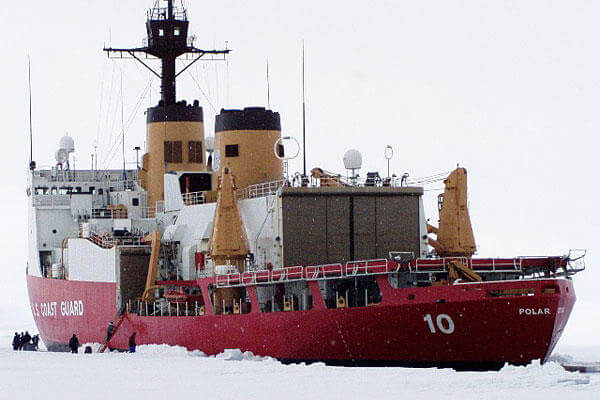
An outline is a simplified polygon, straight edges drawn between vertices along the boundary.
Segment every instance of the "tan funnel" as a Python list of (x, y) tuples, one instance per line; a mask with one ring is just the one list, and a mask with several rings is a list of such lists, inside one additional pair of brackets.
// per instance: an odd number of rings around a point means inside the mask
[(448, 177), (445, 181), (445, 191), (439, 198), (440, 210), (439, 229), (428, 224), (428, 232), (436, 234), (437, 238), (436, 240), (429, 238), (429, 243), (435, 250), (438, 256), (443, 257), (471, 257), (474, 253), (476, 249), (473, 233), (467, 206), (467, 173), (465, 168), (457, 168)]
[(249, 252), (248, 249), (246, 233), (239, 210), (235, 193), (235, 187), (234, 178), (229, 167), (224, 167), (219, 178), (218, 197), (211, 236), (210, 247), (210, 254), (216, 265), (224, 265), (229, 261), (232, 265), (236, 265), (241, 272), (243, 272), (244, 262)]
[(198, 172), (207, 170), (204, 157), (206, 149), (205, 144), (202, 109), (196, 101), (192, 106), (182, 102), (172, 105), (158, 105), (147, 110), (147, 153), (142, 156), (142, 167), (139, 172), (139, 182), (147, 191), (147, 203), (148, 207), (154, 207), (157, 201), (164, 201), (164, 173), (169, 172)]

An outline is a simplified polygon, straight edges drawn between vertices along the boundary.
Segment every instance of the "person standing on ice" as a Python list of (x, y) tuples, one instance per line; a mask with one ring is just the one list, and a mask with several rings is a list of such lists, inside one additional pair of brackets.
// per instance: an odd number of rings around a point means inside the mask
[(28, 344), (30, 344), (30, 342), (32, 338), (28, 332), (27, 330), (23, 336), (22, 337), (21, 344), (21, 348), (22, 350), (24, 346)]
[(24, 343), (24, 332), (21, 332), (19, 336), (18, 346), (18, 350), (22, 350)]
[(12, 346), (14, 351), (18, 350), (20, 342), (20, 338), (18, 333), (16, 331), (12, 342)]
[(80, 346), (79, 341), (75, 334), (73, 334), (69, 341), (69, 346), (73, 354), (77, 354), (78, 352), (78, 347)]
[(110, 321), (110, 322), (107, 328), (107, 337), (106, 341), (108, 342), (111, 338), (114, 332), (114, 326), (113, 321)]
[(136, 343), (135, 339), (136, 335), (136, 332), (133, 332), (129, 339), (129, 345), (130, 353), (135, 353), (136, 347)]

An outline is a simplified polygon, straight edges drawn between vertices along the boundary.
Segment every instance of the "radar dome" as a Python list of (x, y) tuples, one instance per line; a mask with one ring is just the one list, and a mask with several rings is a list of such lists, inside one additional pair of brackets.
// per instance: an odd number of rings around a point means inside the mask
[(68, 154), (67, 150), (61, 148), (61, 149), (56, 150), (55, 155), (55, 159), (57, 163), (61, 163), (61, 164), (66, 162), (68, 158)]
[(61, 138), (59, 142), (59, 149), (64, 150), (68, 153), (71, 153), (75, 151), (74, 142), (73, 138), (67, 135)]
[(344, 163), (345, 169), (352, 170), (360, 169), (362, 165), (362, 155), (358, 150), (352, 149), (346, 152), (343, 157), (343, 161)]
[(206, 151), (209, 152), (213, 152), (214, 150), (214, 136), (207, 136), (205, 140)]

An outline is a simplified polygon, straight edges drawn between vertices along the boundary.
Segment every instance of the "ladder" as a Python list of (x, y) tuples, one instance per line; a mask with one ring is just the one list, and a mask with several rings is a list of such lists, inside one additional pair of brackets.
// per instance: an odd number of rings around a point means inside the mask
[(116, 324), (114, 325), (114, 329), (110, 338), (111, 339), (104, 341), (98, 352), (103, 353), (108, 347), (112, 338), (114, 338), (120, 326), (121, 326), (127, 315), (127, 314), (128, 313), (125, 312), (121, 313), (118, 319)]

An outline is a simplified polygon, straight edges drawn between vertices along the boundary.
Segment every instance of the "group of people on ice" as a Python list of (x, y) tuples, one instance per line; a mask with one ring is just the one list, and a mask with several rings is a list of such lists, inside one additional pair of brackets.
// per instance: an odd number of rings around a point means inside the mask
[[(39, 339), (39, 334), (34, 335), (33, 338), (27, 331), (23, 333), (15, 333), (12, 343), (13, 350), (20, 350), (35, 351), (38, 349)], [(81, 345), (75, 332), (69, 340), (68, 345), (73, 354), (77, 354), (78, 350)], [(135, 353), (136, 349), (136, 332), (134, 332), (129, 338), (129, 352)], [(116, 330), (112, 320), (107, 328), (106, 344), (109, 342)], [(109, 350), (114, 350), (109, 346), (108, 346)]]
[(22, 350), (29, 351), (37, 351), (39, 342), (39, 335), (31, 336), (28, 331), (19, 333), (15, 332), (15, 334), (12, 342), (12, 346), (14, 351)]
[[(81, 345), (78, 338), (77, 338), (76, 334), (73, 334), (69, 341), (69, 347), (72, 353), (74, 354), (78, 353), (78, 350)], [(107, 328), (106, 344), (108, 344), (110, 340), (114, 334), (116, 330), (112, 320)], [(134, 332), (129, 338), (129, 352), (135, 353), (136, 347), (136, 333)], [(114, 350), (109, 346), (107, 346), (110, 351)]]

